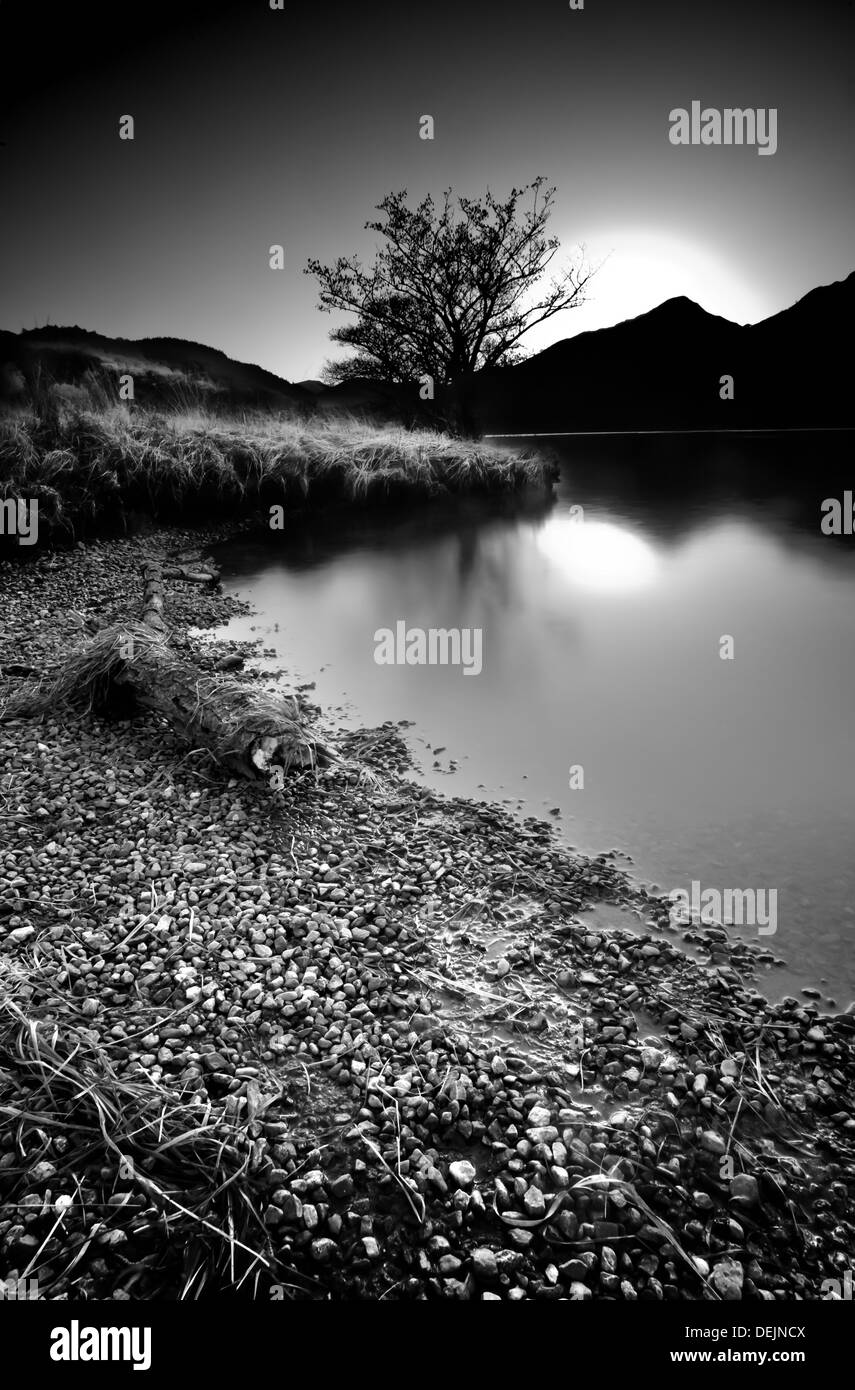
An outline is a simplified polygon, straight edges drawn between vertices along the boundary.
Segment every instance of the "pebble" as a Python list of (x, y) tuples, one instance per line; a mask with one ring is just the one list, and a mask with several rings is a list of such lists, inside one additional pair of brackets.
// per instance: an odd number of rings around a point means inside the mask
[(759, 1200), (759, 1185), (756, 1178), (747, 1174), (737, 1174), (731, 1181), (730, 1185), (731, 1195), (740, 1199), (749, 1205), (755, 1205)]
[(527, 1216), (534, 1218), (542, 1217), (545, 1214), (546, 1206), (543, 1193), (541, 1189), (535, 1186), (531, 1186), (526, 1189), (523, 1198), (523, 1205)]
[(728, 1258), (718, 1262), (713, 1269), (710, 1278), (711, 1285), (724, 1300), (737, 1300), (742, 1298), (744, 1275), (743, 1267), (738, 1261)]
[(468, 1160), (456, 1160), (449, 1165), (449, 1173), (456, 1186), (461, 1189), (468, 1190), (474, 1183), (477, 1175), (475, 1167)]
[(498, 1266), (495, 1253), (487, 1247), (479, 1247), (472, 1251), (471, 1262), (473, 1274), (478, 1278), (484, 1280), (492, 1280), (498, 1276)]
[(701, 1137), (701, 1143), (704, 1149), (708, 1152), (715, 1155), (723, 1155), (726, 1151), (726, 1143), (722, 1136), (714, 1131), (708, 1130), (703, 1133)]

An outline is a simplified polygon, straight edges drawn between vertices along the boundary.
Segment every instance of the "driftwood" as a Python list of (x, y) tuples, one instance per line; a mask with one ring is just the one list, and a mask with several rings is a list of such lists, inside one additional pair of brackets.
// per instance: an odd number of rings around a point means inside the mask
[(143, 592), (142, 623), (161, 638), (166, 638), (166, 626), (163, 616), (165, 603), (163, 589), (163, 580), (161, 567), (157, 563), (149, 562), (143, 568)]
[(163, 574), (160, 565), (150, 562), (144, 567), (141, 621), (103, 628), (85, 649), (68, 657), (56, 673), (12, 694), (0, 716), (3, 720), (41, 712), (62, 703), (83, 704), (102, 713), (143, 708), (159, 713), (188, 745), (205, 747), (217, 761), (246, 777), (273, 779), (275, 769), (320, 766), (335, 760), (335, 753), (314, 737), (295, 697), (270, 694), (220, 673), (202, 673), (171, 646), (164, 616)]
[(202, 584), (215, 583), (219, 580), (216, 571), (197, 567), (193, 568), (182, 565), (168, 566), (163, 569), (164, 578), (181, 579), (194, 583)]
[(219, 580), (219, 568), (211, 562), (204, 560), (198, 551), (188, 551), (180, 549), (171, 552), (169, 560), (163, 567), (163, 577), (169, 579), (179, 579), (198, 584), (216, 584)]

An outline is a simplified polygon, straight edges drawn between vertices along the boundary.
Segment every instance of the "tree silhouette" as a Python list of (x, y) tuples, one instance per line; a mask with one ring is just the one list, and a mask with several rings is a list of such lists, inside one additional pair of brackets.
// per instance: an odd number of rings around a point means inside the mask
[(545, 232), (555, 193), (542, 176), (521, 188), (513, 188), (502, 202), (488, 190), (483, 197), (454, 199), (449, 188), (437, 206), (430, 194), (414, 208), (408, 207), (406, 190), (388, 195), (377, 207), (381, 217), (364, 225), (384, 238), (371, 268), (364, 268), (356, 256), (338, 259), (331, 267), (310, 258), (305, 271), (320, 282), (320, 310), (353, 312), (357, 319), (331, 331), (332, 341), (355, 350), (353, 356), (326, 365), (325, 376), (330, 382), (366, 378), (392, 383), (416, 383), (428, 375), (437, 387), (453, 387), (457, 406), (456, 422), (465, 432), (469, 425), (465, 403), (472, 375), (483, 368), (511, 364), (525, 356), (520, 341), (536, 325), (583, 302), (583, 291), (590, 276), (580, 257), (544, 284), (544, 278), (558, 251), (559, 241)]

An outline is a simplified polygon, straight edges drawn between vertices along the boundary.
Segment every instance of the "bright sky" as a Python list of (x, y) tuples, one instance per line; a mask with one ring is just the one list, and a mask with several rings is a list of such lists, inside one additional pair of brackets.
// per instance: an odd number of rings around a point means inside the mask
[[(850, 62), (855, 9), (836, 0), (720, 0), (712, 9), (678, 0), (591, 0), (578, 12), (559, 0), (436, 0), (414, 11), (393, 0), (270, 9), (266, 4), (221, 0), (183, 6), (161, 0), (126, 0), (135, 40), (128, 43), (122, 25), (104, 29), (96, 51), (85, 22), (86, 3), (57, 10), (46, 27), (41, 7), (0, 6), (0, 28), (13, 7), (29, 26), (10, 46), (18, 60), (5, 76), (0, 161), (6, 211), (0, 227), (0, 327), (16, 330), (39, 323), (78, 324), (116, 337), (175, 336), (203, 342), (295, 381), (317, 376), (330, 354), (329, 329), (347, 319), (318, 313), (316, 283), (302, 272), (309, 256), (371, 255), (374, 238), (362, 226), (385, 193), (406, 187), (412, 201), (429, 192), (502, 193), (543, 173), (559, 189), (550, 229), (569, 252), (584, 242), (591, 262), (605, 261), (585, 307), (556, 317), (525, 341), (529, 350), (645, 312), (671, 296), (685, 295), (722, 317), (753, 322), (784, 309), (816, 286), (844, 278), (855, 265), (855, 139)], [(674, 147), (668, 113), (695, 100), (712, 105), (777, 109), (778, 149), (764, 159), (752, 148)], [(127, 111), (136, 117), (135, 141), (118, 140), (118, 118)], [(435, 141), (418, 139), (421, 114), (435, 116)], [(285, 269), (269, 269), (268, 247), (285, 245)]]

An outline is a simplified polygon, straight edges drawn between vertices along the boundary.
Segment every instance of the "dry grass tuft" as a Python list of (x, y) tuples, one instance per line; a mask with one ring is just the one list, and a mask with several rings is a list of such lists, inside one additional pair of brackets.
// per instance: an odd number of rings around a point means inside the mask
[[(115, 1053), (119, 1044), (85, 1026), (75, 999), (55, 992), (36, 965), (0, 961), (0, 1123), (15, 1140), (0, 1174), (0, 1214), (16, 1221), (24, 1211), (39, 1244), (31, 1240), (17, 1278), (38, 1281), (39, 1298), (191, 1298), (242, 1291), (258, 1298), (279, 1285), (282, 1296), (306, 1289), (313, 1281), (279, 1264), (264, 1223), (265, 1191), (263, 1156), (254, 1137), (266, 1103), (253, 1093), (242, 1108), (230, 1097), (219, 1104), (156, 1082), (143, 1073), (121, 1075)], [(140, 1035), (152, 1025), (151, 1010), (140, 1009)], [(39, 1172), (39, 1163), (51, 1165), (49, 1178)], [(133, 1040), (133, 1017), (123, 1044)]]
[(44, 403), (0, 416), (0, 497), (39, 499), (39, 527), (52, 537), (70, 538), (100, 525), (124, 526), (134, 512), (173, 519), (276, 505), (299, 507), (309, 503), (362, 502), (390, 496), (428, 497), (444, 493), (505, 491), (549, 482), (552, 466), (535, 454), (502, 450), (487, 443), (457, 439), (429, 429), (411, 430), (346, 416), (303, 419), (261, 411), (235, 416), (215, 415), (197, 403), (165, 412), (118, 405), (85, 409), (51, 397), (49, 410)]

